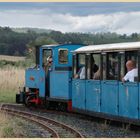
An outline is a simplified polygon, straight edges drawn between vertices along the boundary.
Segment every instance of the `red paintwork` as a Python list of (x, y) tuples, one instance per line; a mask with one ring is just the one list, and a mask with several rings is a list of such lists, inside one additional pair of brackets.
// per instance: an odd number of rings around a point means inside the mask
[(68, 101), (68, 109), (67, 107), (68, 111), (70, 111), (71, 113), (72, 109), (72, 101)]
[(36, 98), (33, 99), (29, 101), (33, 103), (35, 103), (37, 105), (38, 105), (42, 104), (42, 100), (39, 98), (34, 99)]
[(34, 81), (35, 79), (35, 78), (31, 76), (30, 79), (30, 80)]
[[(42, 100), (37, 96), (35, 96), (37, 97), (30, 100), (31, 103), (36, 103), (34, 104), (38, 105), (42, 104)], [(35, 95), (39, 94), (39, 90), (37, 88), (35, 92), (34, 91)], [(27, 94), (29, 94), (28, 92)]]

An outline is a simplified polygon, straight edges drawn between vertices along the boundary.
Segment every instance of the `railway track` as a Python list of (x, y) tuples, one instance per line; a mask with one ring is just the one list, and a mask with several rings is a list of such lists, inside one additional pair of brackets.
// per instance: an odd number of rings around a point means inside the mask
[[(74, 138), (79, 137), (91, 138), (96, 137), (140, 137), (140, 128), (135, 126), (136, 125), (131, 125), (123, 123), (118, 123), (118, 121), (112, 121), (89, 116), (87, 116), (75, 113), (63, 112), (51, 110), (47, 110), (44, 108), (32, 107), (28, 108), (23, 105), (19, 104), (2, 104), (4, 105), (0, 105), (0, 109), (5, 108), (9, 108), (12, 110), (19, 110), (25, 112), (25, 111), (31, 113), (36, 114), (42, 117), (42, 116), (46, 118), (50, 118), (56, 121), (61, 122), (70, 126), (73, 128), (74, 128), (79, 131), (81, 136), (79, 136), (75, 134), (70, 134), (73, 132), (65, 133), (66, 129), (60, 128), (59, 126), (55, 129), (53, 128), (53, 124), (49, 127), (57, 132), (60, 138), (65, 138), (70, 137)], [(46, 131), (44, 131), (45, 129), (42, 130), (42, 127), (37, 126), (37, 133), (41, 136), (49, 138), (51, 137), (55, 137), (57, 136), (53, 136), (50, 132)], [(40, 127), (40, 131), (39, 129)]]
[(12, 115), (20, 117), (33, 122), (38, 124), (43, 127), (46, 131), (50, 133), (50, 137), (57, 138), (83, 138), (83, 135), (78, 131), (69, 126), (64, 124), (65, 123), (61, 123), (57, 121), (55, 121), (52, 119), (45, 117), (32, 113), (28, 111), (23, 111), (15, 107), (17, 106), (13, 104), (2, 104), (0, 107), (0, 109), (1, 111), (9, 114)]

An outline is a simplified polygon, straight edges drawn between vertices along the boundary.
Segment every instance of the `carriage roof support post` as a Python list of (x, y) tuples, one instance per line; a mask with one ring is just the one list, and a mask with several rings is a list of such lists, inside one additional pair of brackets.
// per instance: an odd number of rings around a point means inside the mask
[(74, 76), (77, 72), (77, 66), (78, 64), (76, 60), (77, 60), (77, 54), (73, 54), (72, 65), (73, 65), (72, 68), (72, 78), (74, 78)]
[(36, 61), (36, 66), (40, 65), (39, 64), (40, 52), (39, 53), (40, 47), (41, 46), (37, 45), (35, 47), (35, 55), (36, 53), (35, 57)]
[(92, 65), (91, 60), (91, 54), (89, 53), (87, 53), (85, 57), (86, 61), (85, 59), (85, 79), (91, 79), (91, 70), (92, 66), (90, 65)]
[(138, 82), (140, 82), (140, 50), (138, 50)]

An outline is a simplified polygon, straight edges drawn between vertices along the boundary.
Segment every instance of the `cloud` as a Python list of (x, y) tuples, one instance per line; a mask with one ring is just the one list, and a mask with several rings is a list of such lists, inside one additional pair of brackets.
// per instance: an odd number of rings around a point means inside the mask
[(69, 13), (57, 13), (53, 12), (52, 13), (50, 9), (44, 8), (46, 9), (41, 9), (35, 10), (37, 9), (27, 10), (8, 10), (0, 11), (0, 26), (21, 27), (33, 27), (50, 29), (57, 30), (63, 32), (90, 32), (94, 33), (101, 32), (115, 32), (121, 34), (130, 34), (136, 32), (140, 33), (139, 22), (140, 24), (140, 11), (130, 12), (118, 12), (107, 14), (90, 14), (86, 16), (74, 15), (73, 15)]

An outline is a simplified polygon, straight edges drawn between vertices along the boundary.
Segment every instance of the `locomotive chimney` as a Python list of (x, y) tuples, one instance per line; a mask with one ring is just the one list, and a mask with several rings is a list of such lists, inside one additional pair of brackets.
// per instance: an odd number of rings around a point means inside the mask
[(36, 54), (35, 52), (36, 56), (35, 54), (36, 64), (37, 67), (39, 64), (39, 53), (40, 55), (39, 51), (40, 47), (41, 46), (37, 45), (35, 47)]

